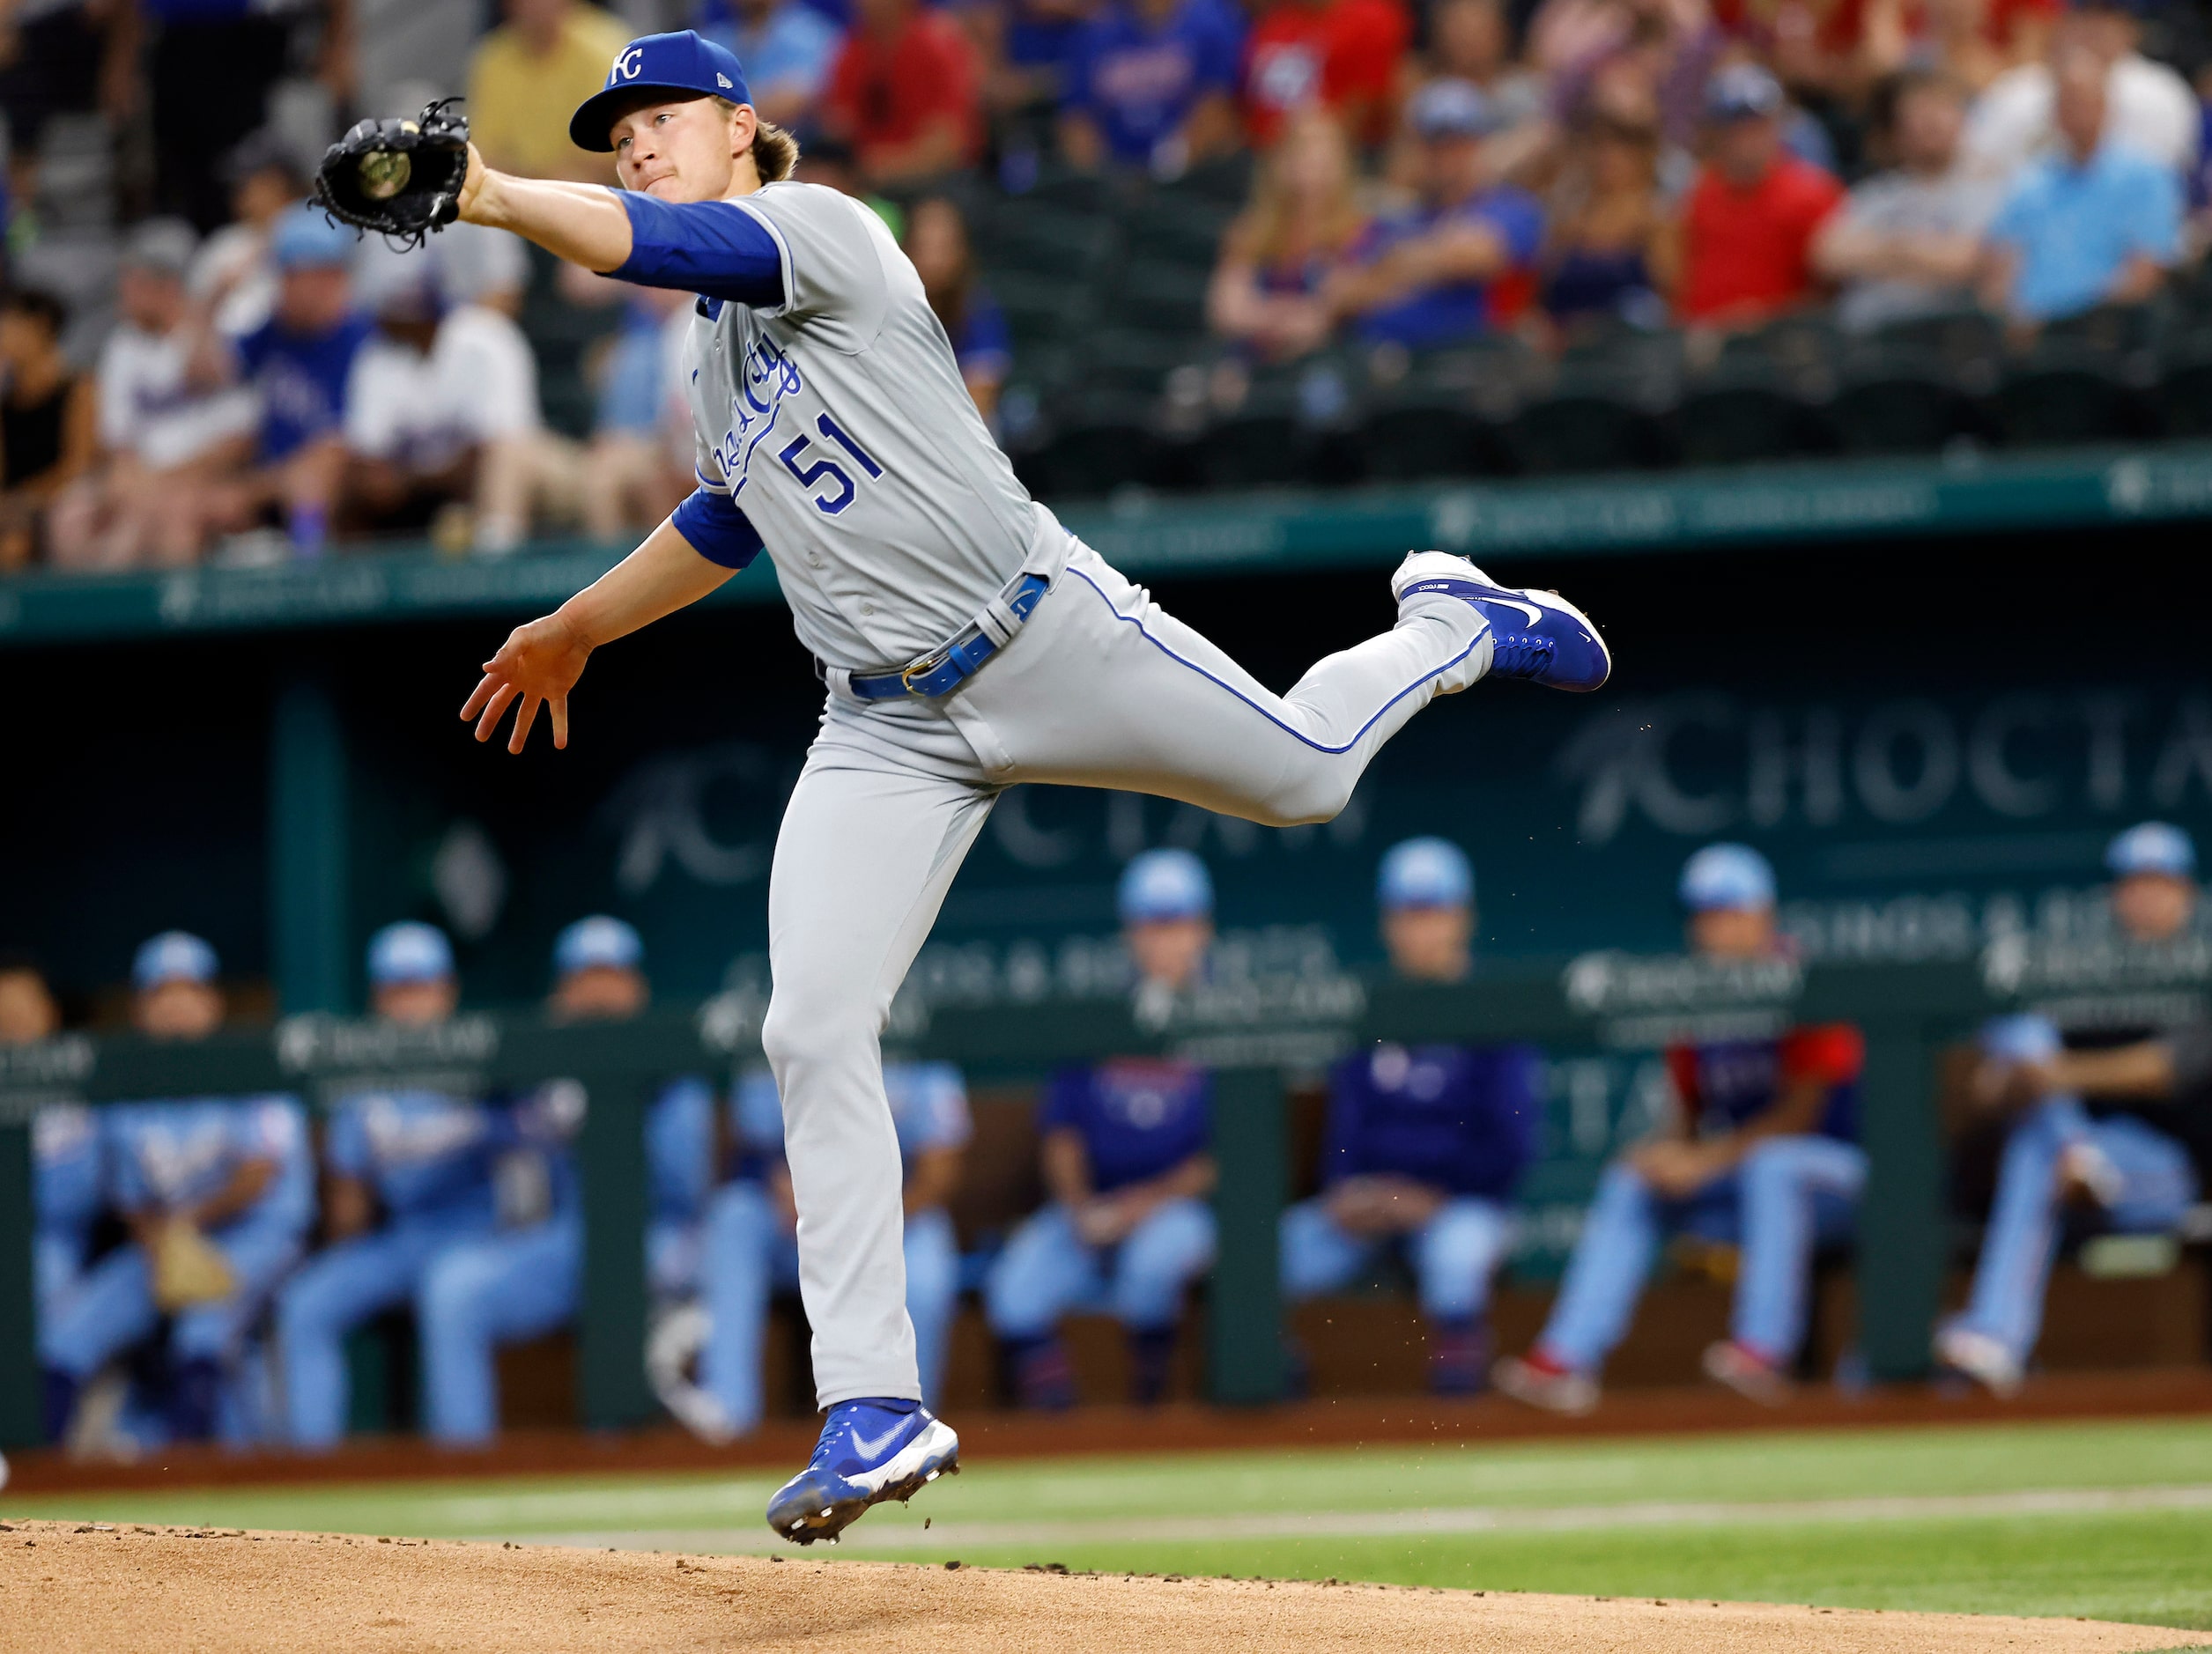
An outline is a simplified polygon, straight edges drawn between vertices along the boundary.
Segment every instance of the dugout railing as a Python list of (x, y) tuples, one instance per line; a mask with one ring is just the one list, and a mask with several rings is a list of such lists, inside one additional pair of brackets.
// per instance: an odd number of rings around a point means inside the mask
[[(1728, 966), (1683, 957), (1592, 954), (1557, 967), (1491, 971), (1460, 986), (1369, 982), (1332, 990), (1205, 993), (1162, 1010), (1117, 999), (928, 1008), (901, 1000), (886, 1051), (953, 1061), (982, 1083), (1033, 1080), (1062, 1063), (1114, 1055), (1180, 1054), (1214, 1065), (1220, 1244), (1206, 1316), (1208, 1394), (1219, 1404), (1261, 1405), (1283, 1397), (1286, 1380), (1276, 1266), (1276, 1221), (1291, 1194), (1289, 1087), (1332, 1055), (1370, 1041), (1528, 1041), (1550, 1050), (1651, 1052), (1678, 1037), (1752, 1037), (1803, 1020), (1854, 1023), (1868, 1042), (1861, 1138), (1872, 1162), (1855, 1246), (1861, 1343), (1871, 1377), (1894, 1382), (1924, 1375), (1949, 1249), (1938, 1091), (1940, 1052), (1994, 1011), (2040, 1004), (2079, 1015), (2202, 1015), (2212, 977), (2212, 943), (2149, 950), (2009, 938), (1973, 962), (1800, 966), (1786, 962)], [(587, 1244), (577, 1327), (579, 1423), (592, 1429), (634, 1427), (655, 1414), (643, 1362), (646, 1331), (644, 1110), (661, 1082), (683, 1073), (724, 1075), (758, 1059), (758, 996), (736, 993), (619, 1022), (556, 1026), (536, 1015), (471, 1013), (425, 1030), (316, 1013), (186, 1045), (84, 1033), (0, 1051), (0, 1445), (38, 1440), (30, 1121), (48, 1104), (290, 1092), (316, 1108), (352, 1089), (404, 1082), (480, 1094), (566, 1076), (582, 1082), (590, 1100), (577, 1146)]]

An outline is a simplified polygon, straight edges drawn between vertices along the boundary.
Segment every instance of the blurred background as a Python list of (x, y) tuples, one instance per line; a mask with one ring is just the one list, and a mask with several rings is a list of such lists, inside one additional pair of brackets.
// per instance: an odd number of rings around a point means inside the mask
[[(1508, 579), (1565, 588), (1607, 629), (1620, 669), (1587, 701), (1489, 690), (1417, 721), (1329, 825), (1269, 831), (1154, 799), (1024, 786), (1001, 799), (893, 1017), (891, 1091), (908, 1156), (909, 1281), (935, 1397), (967, 1408), (1505, 1392), (1542, 1410), (1587, 1413), (1613, 1388), (1709, 1386), (1732, 1407), (1925, 1381), (2012, 1397), (2048, 1370), (2201, 1370), (2212, 1344), (2204, 1023), (2212, 960), (2195, 857), (2212, 823), (2212, 698), (2191, 568), (2212, 488), (2212, 287), (2203, 284), (2206, 16), (2189, 1), (1035, 0), (452, 4), (451, 0), (16, 0), (0, 10), (6, 279), (0, 322), (0, 696), (11, 786), (0, 820), (0, 1089), (29, 1148), (11, 1234), (34, 1252), (15, 1438), (111, 1459), (181, 1440), (310, 1449), (396, 1428), (479, 1445), (514, 1430), (669, 1417), (718, 1443), (810, 1406), (775, 1093), (757, 1064), (769, 852), (820, 703), (765, 565), (594, 667), (570, 752), (486, 753), (452, 716), (502, 631), (591, 580), (690, 490), (691, 438), (672, 365), (691, 309), (464, 225), (403, 256), (301, 205), (320, 150), (351, 122), (460, 94), (488, 161), (516, 173), (612, 182), (566, 124), (632, 33), (692, 26), (738, 53), (763, 113), (801, 137), (800, 176), (868, 201), (912, 254), (979, 406), (1039, 498), (1273, 685), (1387, 620), (1382, 576), (1410, 544), (1461, 549)], [(483, 1076), (483, 1030), (625, 1023), (656, 1007), (672, 1044), (642, 1109), (553, 1074)], [(647, 1290), (607, 1286), (585, 1120), (619, 1109)], [(631, 1389), (596, 1412), (577, 1333), (622, 1294)], [(266, 1053), (310, 1028), (403, 1031), (278, 1071)], [(207, 1041), (240, 1056), (211, 1101), (166, 1062)], [(1216, 1259), (1260, 1307), (1231, 1334)], [(152, 1090), (81, 1081), (136, 1052)]]

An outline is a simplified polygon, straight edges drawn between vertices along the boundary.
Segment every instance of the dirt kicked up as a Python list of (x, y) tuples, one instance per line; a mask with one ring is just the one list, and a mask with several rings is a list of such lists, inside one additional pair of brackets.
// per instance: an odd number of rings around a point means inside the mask
[(1011, 1650), (1312, 1650), (1371, 1647), (1470, 1654), (2083, 1654), (2167, 1649), (2192, 1641), (2188, 1633), (2102, 1622), (1888, 1613), (1698, 1601), (1604, 1599), (853, 1562), (796, 1552), (788, 1562), (348, 1536), (42, 1522), (5, 1524), (0, 1533), (0, 1649), (55, 1654), (183, 1654), (189, 1650), (847, 1650), (1007, 1654)]

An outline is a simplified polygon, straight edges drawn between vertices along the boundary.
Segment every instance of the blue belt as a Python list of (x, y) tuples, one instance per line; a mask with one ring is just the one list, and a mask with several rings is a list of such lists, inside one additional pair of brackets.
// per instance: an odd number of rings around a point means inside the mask
[[(892, 673), (849, 675), (849, 688), (856, 697), (869, 701), (914, 698), (935, 698), (948, 693), (969, 677), (1005, 645), (1050, 587), (1045, 576), (1025, 573), (1010, 583), (994, 609), (1002, 606), (1014, 625), (995, 628), (1007, 632), (1002, 639), (980, 616), (951, 640)], [(826, 668), (817, 661), (817, 675), (825, 675)]]

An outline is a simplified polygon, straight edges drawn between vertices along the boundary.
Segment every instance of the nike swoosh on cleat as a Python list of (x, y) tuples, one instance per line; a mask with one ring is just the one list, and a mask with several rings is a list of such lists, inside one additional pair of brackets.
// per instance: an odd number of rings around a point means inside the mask
[(1541, 628), (1543, 623), (1543, 610), (1536, 605), (1509, 597), (1485, 597), (1481, 601), (1514, 609), (1525, 615), (1532, 630)]
[(881, 1436), (872, 1441), (861, 1436), (855, 1432), (853, 1440), (854, 1450), (863, 1458), (872, 1458), (892, 1442), (906, 1421), (901, 1419), (896, 1422)]

